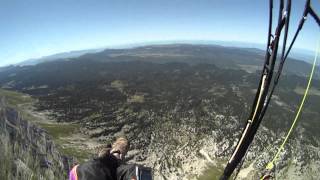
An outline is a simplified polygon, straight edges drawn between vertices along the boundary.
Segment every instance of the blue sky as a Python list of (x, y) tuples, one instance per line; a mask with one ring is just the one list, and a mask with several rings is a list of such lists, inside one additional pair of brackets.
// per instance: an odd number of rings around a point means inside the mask
[[(31, 58), (36, 58), (61, 52), (76, 50), (107, 47), (125, 44), (159, 41), (186, 40), (208, 40), (239, 41), (257, 43), (265, 43), (267, 31), (268, 11), (268, 0), (125, 0), (25, 0), (0, 0), (0, 66), (11, 64)], [(320, 36), (319, 29), (314, 21), (309, 18), (299, 38), (295, 47), (311, 50), (315, 49), (317, 40)], [(304, 4), (304, 0), (293, 0), (293, 13), (291, 27), (296, 27), (297, 22), (301, 15)], [(314, 8), (320, 13), (320, 4), (319, 0), (313, 0)]]

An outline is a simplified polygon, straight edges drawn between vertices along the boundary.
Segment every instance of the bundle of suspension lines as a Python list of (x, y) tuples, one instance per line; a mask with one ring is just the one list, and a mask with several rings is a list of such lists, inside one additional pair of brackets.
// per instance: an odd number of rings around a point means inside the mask
[[(273, 5), (273, 0), (269, 0), (269, 18), (268, 37), (265, 58), (262, 73), (260, 78), (259, 87), (256, 93), (251, 112), (249, 117), (231, 157), (228, 162), (220, 179), (221, 180), (227, 180), (232, 174), (237, 167), (240, 169), (242, 165), (250, 145), (257, 131), (267, 109), (276, 86), (277, 86), (283, 67), (292, 47), (300, 32), (308, 15), (312, 16), (320, 28), (320, 19), (319, 17), (312, 7), (310, 0), (306, 0), (303, 14), (296, 31), (287, 50), (286, 51), (291, 9), (291, 0), (287, 0), (285, 4), (284, 0), (279, 0), (279, 9), (277, 26), (273, 35), (272, 31)], [(279, 45), (281, 38), (282, 31), (284, 31), (283, 41), (279, 65), (274, 77), (274, 70), (278, 54)], [(269, 163), (269, 167), (273, 165)]]

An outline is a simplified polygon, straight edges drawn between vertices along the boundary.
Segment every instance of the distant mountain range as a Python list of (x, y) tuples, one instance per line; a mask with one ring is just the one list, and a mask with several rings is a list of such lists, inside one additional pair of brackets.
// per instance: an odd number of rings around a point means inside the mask
[[(206, 64), (212, 64), (222, 68), (235, 69), (241, 69), (251, 73), (255, 72), (260, 70), (264, 60), (265, 51), (257, 48), (251, 48), (229, 47), (218, 45), (209, 45), (204, 43), (202, 44), (163, 44), (159, 42), (154, 45), (146, 45), (138, 44), (119, 47), (116, 49), (97, 49), (74, 51), (47, 56), (39, 59), (31, 59), (18, 64), (18, 66), (9, 66), (0, 68), (0, 72), (15, 69), (15, 67), (30, 65), (36, 65), (49, 62), (58, 61), (88, 61), (111, 62), (143, 61), (158, 63), (178, 62), (180, 63), (197, 64), (201, 63)], [(308, 76), (312, 65), (306, 62), (306, 61), (288, 58), (284, 68), (284, 73), (289, 74), (294, 74), (300, 76)], [(316, 71), (315, 78), (320, 78), (320, 72)]]
[[(235, 41), (217, 41), (195, 40), (178, 40), (176, 41), (153, 41), (142, 43), (136, 43), (121, 45), (110, 47), (101, 48), (84, 50), (79, 50), (67, 52), (64, 52), (46, 56), (39, 58), (34, 58), (26, 60), (16, 64), (20, 66), (31, 65), (35, 65), (40, 63), (58, 60), (65, 60), (68, 58), (75, 58), (84, 55), (84, 54), (102, 52), (100, 51), (106, 50), (127, 49), (136, 48), (144, 46), (163, 45), (183, 44), (190, 45), (215, 45), (227, 47), (239, 48), (254, 49), (258, 49), (264, 51), (266, 45), (257, 43), (251, 43)], [(289, 56), (290, 57), (304, 61), (310, 63), (312, 63), (314, 52), (307, 50), (297, 48), (293, 48)]]
[(22, 66), (31, 65), (35, 65), (40, 63), (52, 61), (59, 60), (65, 60), (68, 58), (73, 58), (78, 57), (85, 54), (90, 53), (96, 53), (101, 51), (104, 49), (90, 49), (86, 50), (80, 50), (67, 52), (59, 53), (47, 56), (46, 56), (39, 58), (35, 58), (26, 60), (17, 64), (18, 65)]

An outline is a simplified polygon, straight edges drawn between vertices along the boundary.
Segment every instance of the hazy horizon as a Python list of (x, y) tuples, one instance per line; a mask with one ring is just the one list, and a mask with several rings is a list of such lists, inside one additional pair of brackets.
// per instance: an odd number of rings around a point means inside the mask
[[(28, 61), (35, 60), (52, 56), (66, 53), (70, 53), (80, 51), (95, 50), (116, 49), (120, 49), (133, 48), (145, 46), (160, 45), (180, 44), (201, 45), (214, 45), (226, 47), (247, 48), (253, 48), (258, 49), (264, 51), (266, 47), (266, 45), (261, 43), (239, 42), (241, 41), (226, 41), (206, 40), (173, 40), (169, 41), (155, 41), (139, 42), (127, 44), (119, 44), (112, 46), (107, 46), (88, 49), (76, 49), (68, 51), (57, 52), (57, 53), (45, 55), (38, 57), (33, 57), (26, 59), (20, 60), (14, 63), (5, 64), (1, 64), (1, 61), (0, 63), (0, 67), (3, 67), (13, 65), (17, 65), (24, 62)], [(298, 57), (294, 56), (298, 53), (301, 57), (301, 55), (305, 55), (308, 57), (313, 56), (315, 52), (310, 50), (299, 48), (294, 48), (292, 54), (291, 52), (289, 56), (301, 60), (308, 62), (312, 61), (305, 58)]]
[[(251, 44), (265, 44), (267, 38), (268, 14), (268, 1), (260, 1), (246, 0), (236, 1), (232, 0), (218, 1), (203, 0), (197, 1), (167, 0), (161, 1), (143, 0), (138, 2), (128, 1), (96, 0), (92, 1), (78, 0), (49, 1), (35, 0), (27, 1), (5, 0), (0, 2), (0, 20), (1, 24), (0, 35), (0, 66), (17, 63), (27, 60), (64, 52), (120, 46), (153, 42), (180, 41), (208, 41), (239, 42)], [(319, 35), (316, 23), (309, 17), (294, 46), (294, 47), (313, 51), (316, 47), (316, 40)], [(291, 23), (290, 40), (301, 17), (305, 1), (293, 0)], [(320, 2), (312, 1), (313, 5), (316, 10), (320, 9)], [(276, 9), (278, 5), (275, 1), (274, 14), (277, 15)]]

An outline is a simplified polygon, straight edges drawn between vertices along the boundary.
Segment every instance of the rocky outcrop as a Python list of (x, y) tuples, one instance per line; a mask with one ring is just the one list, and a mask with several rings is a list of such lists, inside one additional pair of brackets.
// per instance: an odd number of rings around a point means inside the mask
[(8, 107), (2, 98), (0, 105), (0, 177), (1, 180), (27, 180), (44, 179), (48, 180), (63, 179), (67, 179), (67, 173), (71, 164), (71, 158), (61, 155), (58, 151), (54, 143), (47, 133), (42, 129), (23, 119), (19, 113), (19, 112), (12, 108)]

